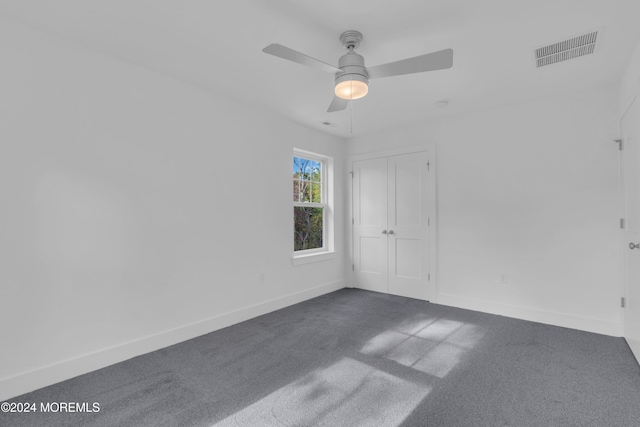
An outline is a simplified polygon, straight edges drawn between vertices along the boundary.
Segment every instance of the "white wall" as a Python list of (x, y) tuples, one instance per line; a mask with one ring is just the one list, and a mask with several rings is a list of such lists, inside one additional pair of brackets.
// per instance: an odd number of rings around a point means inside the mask
[[(0, 355), (0, 400), (339, 288), (345, 285), (343, 200), (344, 174), (336, 173), (336, 259), (292, 267), (291, 157), (293, 146), (334, 156), (337, 171), (344, 170), (344, 141), (294, 124), (197, 88), (2, 20), (0, 24), (0, 227), (0, 324), (4, 325)], [(260, 271), (265, 271), (265, 283), (259, 283)]]
[[(412, 146), (429, 142), (436, 144), (438, 219), (438, 303), (614, 335), (620, 335), (620, 256), (618, 245), (619, 194), (618, 181), (618, 155), (612, 139), (617, 137), (617, 87), (610, 86), (585, 93), (570, 94), (513, 105), (429, 123), (409, 125), (380, 134), (359, 137), (350, 142), (349, 155), (407, 145)], [(500, 283), (500, 274), (507, 274), (508, 284)]]
[(620, 115), (623, 115), (638, 94), (640, 94), (640, 42), (631, 57), (623, 75), (623, 77), (620, 85), (619, 100), (619, 107)]

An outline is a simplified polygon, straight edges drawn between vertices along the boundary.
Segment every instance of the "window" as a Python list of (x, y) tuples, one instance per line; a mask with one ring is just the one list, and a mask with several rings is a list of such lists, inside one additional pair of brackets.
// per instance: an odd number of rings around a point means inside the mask
[(331, 165), (330, 158), (295, 149), (293, 157), (293, 207), (294, 231), (293, 236), (294, 256), (310, 255), (330, 251), (331, 249), (329, 230), (332, 220), (330, 211), (329, 170)]

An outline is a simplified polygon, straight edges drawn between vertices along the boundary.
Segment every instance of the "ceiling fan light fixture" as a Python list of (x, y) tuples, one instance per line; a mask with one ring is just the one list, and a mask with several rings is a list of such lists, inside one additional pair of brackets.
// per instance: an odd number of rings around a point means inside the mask
[(368, 92), (368, 79), (362, 75), (356, 74), (342, 76), (336, 80), (335, 91), (335, 95), (341, 99), (352, 100), (363, 98)]

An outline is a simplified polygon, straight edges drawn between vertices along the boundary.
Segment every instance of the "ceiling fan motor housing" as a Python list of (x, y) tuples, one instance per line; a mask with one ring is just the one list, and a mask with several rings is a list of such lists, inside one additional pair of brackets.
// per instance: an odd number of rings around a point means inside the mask
[(343, 71), (341, 72), (337, 72), (335, 76), (335, 81), (336, 85), (344, 81), (353, 80), (360, 81), (368, 84), (368, 74), (364, 65), (364, 57), (356, 53), (351, 49), (344, 55), (340, 58), (338, 67)]

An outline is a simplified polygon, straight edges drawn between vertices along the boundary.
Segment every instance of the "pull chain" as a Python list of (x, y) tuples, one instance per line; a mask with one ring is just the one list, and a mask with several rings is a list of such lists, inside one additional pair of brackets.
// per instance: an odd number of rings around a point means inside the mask
[(350, 102), (351, 106), (351, 118), (350, 129), (350, 133), (353, 134), (353, 101)]
[[(352, 98), (350, 101), (351, 118), (350, 123), (350, 130), (351, 136), (353, 133), (353, 104), (354, 102)], [(353, 96), (353, 84), (351, 81), (351, 93)]]

